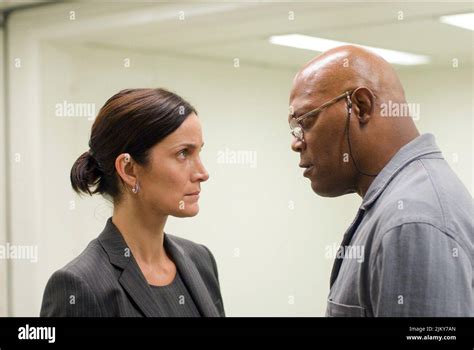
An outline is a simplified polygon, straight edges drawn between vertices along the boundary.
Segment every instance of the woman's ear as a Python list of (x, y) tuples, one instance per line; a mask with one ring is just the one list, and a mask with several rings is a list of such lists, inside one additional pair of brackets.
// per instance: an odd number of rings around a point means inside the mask
[(358, 118), (360, 123), (364, 124), (368, 122), (373, 114), (375, 105), (375, 96), (369, 88), (364, 87), (360, 87), (355, 90), (352, 94), (353, 108), (355, 116)]
[(137, 182), (137, 173), (136, 164), (128, 153), (122, 153), (116, 158), (115, 163), (115, 168), (119, 176), (125, 184), (132, 188), (134, 187)]

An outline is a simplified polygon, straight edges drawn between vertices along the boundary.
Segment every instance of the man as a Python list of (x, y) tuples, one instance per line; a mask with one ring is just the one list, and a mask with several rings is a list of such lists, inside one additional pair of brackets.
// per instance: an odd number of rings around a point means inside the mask
[[(359, 47), (347, 45), (330, 50), (310, 61), (295, 77), (290, 98), (290, 126), (293, 136), (292, 149), (300, 154), (300, 167), (305, 168), (304, 176), (310, 179), (313, 191), (324, 197), (334, 197), (357, 192), (362, 198), (362, 203), (354, 221), (345, 234), (332, 271), (326, 316), (474, 316), (473, 304), (473, 200), (468, 191), (448, 165), (437, 146), (433, 134), (420, 135), (411, 116), (391, 113), (386, 106), (399, 106), (398, 111), (405, 110), (406, 102), (403, 88), (393, 68), (379, 56)], [(363, 259), (347, 253), (356, 248), (363, 252)]]

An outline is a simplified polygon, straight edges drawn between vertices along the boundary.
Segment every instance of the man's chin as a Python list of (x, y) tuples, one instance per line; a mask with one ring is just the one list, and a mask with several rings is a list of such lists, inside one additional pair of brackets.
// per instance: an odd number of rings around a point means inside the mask
[(312, 179), (311, 180), (311, 186), (313, 191), (318, 195), (322, 197), (337, 197), (346, 194), (345, 192), (342, 192), (334, 186), (329, 185), (325, 185), (320, 181), (316, 181)]

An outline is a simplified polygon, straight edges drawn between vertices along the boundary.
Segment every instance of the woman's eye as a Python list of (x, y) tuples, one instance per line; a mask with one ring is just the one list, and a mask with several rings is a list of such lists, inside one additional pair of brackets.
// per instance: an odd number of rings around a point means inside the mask
[(188, 155), (188, 150), (186, 149), (181, 150), (178, 154), (178, 157), (182, 159), (185, 159)]

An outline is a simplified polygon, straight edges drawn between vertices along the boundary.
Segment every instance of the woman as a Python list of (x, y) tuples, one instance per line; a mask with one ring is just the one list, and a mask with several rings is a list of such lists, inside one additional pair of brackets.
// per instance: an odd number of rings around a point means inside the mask
[(164, 227), (168, 216), (189, 217), (197, 215), (200, 186), (209, 176), (200, 159), (199, 153), (203, 145), (201, 126), (194, 108), (174, 93), (161, 89), (128, 89), (120, 92), (109, 99), (100, 111), (92, 127), (89, 151), (78, 157), (71, 170), (71, 185), (77, 193), (91, 194), (99, 193), (114, 202), (113, 216), (109, 218), (102, 233), (88, 245), (84, 252), (63, 268), (53, 274), (45, 289), (40, 316), (87, 316), (100, 317), (145, 316), (209, 317), (225, 315), (219, 285), (216, 263), (212, 254), (205, 246), (164, 233)]

